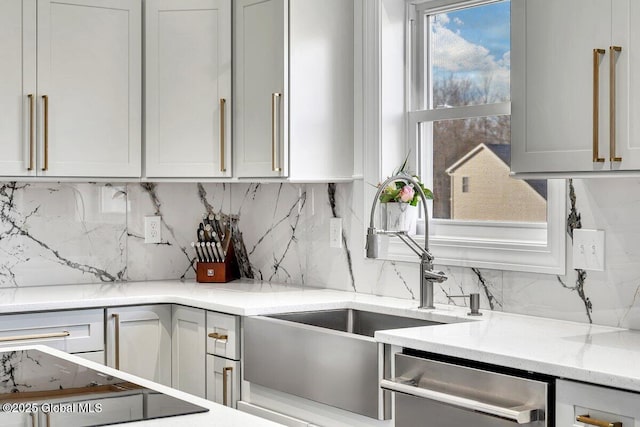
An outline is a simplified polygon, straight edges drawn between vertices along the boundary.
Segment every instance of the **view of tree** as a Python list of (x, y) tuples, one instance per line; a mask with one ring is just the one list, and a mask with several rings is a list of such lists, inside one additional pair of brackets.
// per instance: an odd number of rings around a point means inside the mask
[[(434, 189), (434, 218), (449, 219), (451, 215), (450, 210), (450, 178), (445, 170), (478, 145), (482, 143), (491, 144), (510, 144), (511, 137), (510, 130), (510, 116), (488, 117), (433, 122)], [(491, 81), (490, 77), (482, 79), (482, 87), (468, 79), (457, 79), (452, 74), (444, 78), (435, 80), (433, 90), (433, 104), (439, 108), (445, 108), (508, 101), (508, 94), (506, 99), (492, 93)]]

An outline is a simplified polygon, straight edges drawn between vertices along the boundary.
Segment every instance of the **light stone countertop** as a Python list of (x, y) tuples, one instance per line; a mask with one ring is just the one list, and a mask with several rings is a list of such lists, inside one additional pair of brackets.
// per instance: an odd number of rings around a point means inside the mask
[(467, 359), (597, 384), (640, 392), (640, 332), (617, 328), (482, 310), (482, 317), (467, 317), (468, 308), (437, 304), (435, 310), (417, 310), (417, 301), (315, 288), (273, 284), (248, 280), (240, 280), (225, 284), (201, 284), (193, 282), (167, 281), (134, 282), (115, 284), (54, 286), (0, 289), (0, 313), (5, 313), (146, 304), (172, 303), (245, 316), (253, 315), (325, 309), (353, 308), (438, 321), (451, 324), (375, 332), (375, 337), (379, 342)]

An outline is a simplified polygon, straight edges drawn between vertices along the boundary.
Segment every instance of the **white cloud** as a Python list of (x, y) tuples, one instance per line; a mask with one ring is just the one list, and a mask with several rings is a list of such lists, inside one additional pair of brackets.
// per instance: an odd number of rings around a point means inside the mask
[(447, 27), (451, 20), (446, 14), (440, 14), (432, 27), (434, 42), (433, 65), (443, 71), (453, 73), (455, 78), (470, 78), (478, 87), (483, 87), (486, 81), (491, 81), (491, 94), (499, 99), (509, 94), (510, 68), (510, 51), (505, 53), (502, 58), (497, 60), (486, 47), (467, 40), (458, 32)]
[(455, 17), (454, 19), (454, 23), (459, 26), (463, 26), (464, 24), (464, 23), (459, 17)]

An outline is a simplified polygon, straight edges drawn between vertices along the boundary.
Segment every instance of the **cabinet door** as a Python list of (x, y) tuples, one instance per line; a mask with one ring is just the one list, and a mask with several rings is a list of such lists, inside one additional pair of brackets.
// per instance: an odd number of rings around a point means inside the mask
[(237, 402), (240, 397), (240, 362), (208, 354), (206, 357), (206, 382), (206, 398), (217, 403), (236, 408)]
[(141, 162), (141, 5), (139, 0), (38, 0), (38, 101), (40, 129), (39, 134), (39, 168), (47, 169), (40, 174), (48, 176), (71, 176), (140, 177)]
[[(562, 380), (558, 380), (556, 384), (557, 388), (556, 409), (556, 426), (588, 427), (590, 425), (615, 425), (613, 423), (620, 422), (623, 427), (640, 427), (640, 408), (637, 403), (640, 395), (636, 393), (628, 392), (580, 383)], [(585, 422), (577, 420), (583, 416), (587, 416), (593, 422)], [(600, 420), (599, 424), (592, 423)]]
[(205, 325), (205, 310), (174, 305), (172, 317), (172, 387), (185, 392), (204, 398), (206, 394), (205, 369), (206, 342)]
[(171, 385), (171, 305), (123, 307), (107, 309), (107, 365), (138, 376), (169, 386)]
[[(615, 68), (615, 151), (615, 155), (621, 161), (612, 163), (612, 170), (640, 170), (640, 124), (637, 119), (640, 114), (640, 80), (637, 75), (640, 68), (640, 29), (637, 24), (640, 17), (640, 5), (638, 1), (622, 0), (613, 0), (613, 27), (612, 46), (618, 46), (622, 49), (614, 54)], [(611, 54), (607, 50), (607, 55)]]
[(234, 58), (235, 62), (234, 75), (234, 149), (235, 169), (237, 177), (273, 177), (288, 176), (288, 113), (287, 88), (288, 76), (287, 67), (288, 11), (285, 0), (234, 0)]
[(0, 4), (0, 77), (0, 148), (0, 175), (9, 176), (34, 175), (35, 171), (35, 135), (35, 109), (30, 106), (35, 106), (36, 86), (36, 0), (3, 0)]
[[(512, 0), (512, 152), (511, 167), (513, 172), (554, 172), (606, 170), (610, 169), (609, 154), (609, 66), (608, 51), (611, 41), (611, 1), (593, 0)], [(601, 162), (593, 162), (594, 124), (594, 110), (598, 113), (598, 139), (599, 157), (606, 159)], [(606, 49), (606, 54), (595, 55), (598, 73), (599, 102), (594, 102), (594, 49)]]
[(231, 0), (147, 0), (145, 4), (145, 86), (145, 123), (146, 177), (220, 177), (231, 176)]

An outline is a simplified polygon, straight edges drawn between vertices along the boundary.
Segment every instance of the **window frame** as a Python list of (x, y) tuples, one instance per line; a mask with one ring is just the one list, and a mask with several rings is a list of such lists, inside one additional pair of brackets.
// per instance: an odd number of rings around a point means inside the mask
[[(488, 268), (509, 271), (517, 271), (553, 274), (564, 274), (566, 269), (565, 255), (566, 247), (565, 224), (566, 208), (566, 180), (548, 180), (547, 209), (547, 223), (525, 223), (489, 221), (467, 221), (430, 219), (429, 224), (429, 247), (435, 258), (435, 263), (441, 265)], [(431, 62), (430, 54), (419, 56), (428, 40), (425, 16), (463, 8), (493, 3), (499, 0), (426, 0), (422, 1), (407, 1), (407, 35), (406, 39), (407, 79), (407, 134), (410, 152), (415, 153), (411, 159), (413, 168), (429, 188), (433, 181), (433, 153), (424, 150), (429, 147), (429, 141), (422, 141), (420, 128), (434, 121), (504, 115), (511, 115), (511, 102), (456, 107), (454, 117), (452, 109), (440, 109), (426, 110), (413, 108), (425, 105), (422, 88), (424, 84), (430, 85), (429, 77), (424, 71), (424, 67), (429, 67)], [(413, 262), (418, 258), (398, 239), (388, 239), (386, 259)], [(433, 213), (433, 202), (428, 201), (428, 211)], [(420, 232), (416, 239), (422, 245), (424, 243)], [(418, 229), (425, 229), (423, 219)]]

